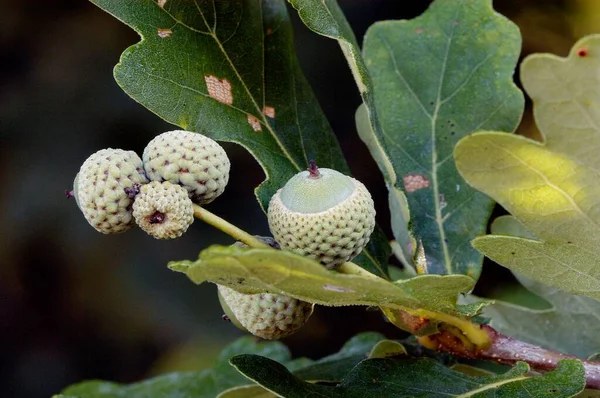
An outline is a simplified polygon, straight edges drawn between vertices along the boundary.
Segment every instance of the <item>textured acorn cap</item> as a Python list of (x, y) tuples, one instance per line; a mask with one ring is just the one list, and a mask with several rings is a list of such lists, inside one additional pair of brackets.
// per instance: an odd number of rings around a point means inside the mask
[(312, 313), (314, 305), (306, 302), (283, 295), (267, 293), (251, 294), (244, 294), (222, 285), (218, 285), (218, 289), (225, 311), (229, 310), (228, 315), (234, 324), (238, 323), (253, 335), (270, 340), (280, 339), (295, 333), (308, 319)]
[(300, 172), (289, 180), (271, 199), (268, 211), (268, 220), (271, 233), (283, 249), (316, 259), (329, 268), (333, 268), (353, 259), (367, 244), (375, 226), (375, 212), (374, 203), (369, 192), (363, 184), (357, 180), (331, 169), (320, 168), (318, 178), (308, 171)]
[(82, 165), (75, 179), (73, 191), (77, 204), (88, 222), (97, 230), (105, 234), (121, 233), (130, 229), (134, 224), (131, 212), (132, 199), (125, 190), (134, 188), (139, 184), (146, 184), (148, 181), (144, 173), (142, 162), (136, 152), (110, 148), (101, 150), (91, 155)]
[(153, 181), (148, 184), (141, 187), (139, 192), (135, 199), (133, 206), (133, 215), (138, 226), (143, 230), (152, 236), (158, 239), (172, 239), (177, 238), (187, 231), (188, 227), (192, 224), (194, 217), (193, 203), (189, 198), (186, 190), (177, 184), (173, 184), (167, 181), (161, 183), (156, 181)]
[(187, 190), (192, 201), (199, 204), (206, 204), (211, 202), (224, 192), (229, 179), (230, 162), (224, 149), (215, 141), (201, 134), (180, 130), (174, 130), (156, 136), (146, 147), (143, 154), (143, 160), (146, 173), (149, 178), (154, 181), (166, 181), (183, 186)]

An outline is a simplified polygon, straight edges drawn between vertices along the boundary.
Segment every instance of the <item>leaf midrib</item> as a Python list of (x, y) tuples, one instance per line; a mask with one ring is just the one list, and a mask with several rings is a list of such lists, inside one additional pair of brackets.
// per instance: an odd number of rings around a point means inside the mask
[[(294, 159), (291, 154), (272, 128), (262, 111), (259, 105), (242, 78), (216, 34), (216, 29), (217, 19), (215, 14), (215, 21), (213, 27), (209, 26), (208, 22), (197, 1), (198, 0), (194, 0), (194, 3), (208, 31), (209, 32), (203, 32), (188, 25), (179, 20), (173, 15), (153, 2), (159, 9), (167, 14), (174, 21), (189, 30), (198, 33), (210, 36), (212, 38), (239, 81), (245, 92), (250, 99), (258, 115), (260, 115), (259, 119), (261, 123), (268, 131), (292, 166), (298, 171), (303, 170)], [(261, 29), (262, 38), (263, 66), (262, 82), (263, 96), (265, 92), (264, 59), (264, 33)], [(229, 105), (223, 104), (231, 108), (242, 111), (244, 114), (248, 113), (238, 108), (236, 108)], [(260, 7), (261, 17), (261, 21), (263, 21), (262, 14), (262, 7)], [(213, 5), (213, 9), (215, 9), (214, 0), (211, 2)], [(193, 90), (191, 87), (183, 86), (189, 89)]]
[(504, 380), (499, 381), (494, 383), (488, 384), (460, 395), (456, 395), (456, 398), (466, 398), (471, 397), (477, 394), (491, 389), (495, 389), (503, 385), (520, 381), (530, 378), (526, 376), (520, 376)]
[[(437, 226), (440, 243), (443, 253), (444, 261), (444, 267), (448, 275), (453, 273), (450, 255), (444, 228), (445, 218), (442, 214), (442, 207), (440, 202), (439, 185), (437, 174), (437, 170), (443, 163), (438, 164), (437, 160), (436, 139), (436, 135), (437, 131), (436, 126), (438, 114), (441, 107), (448, 99), (441, 100), (441, 97), (448, 57), (453, 38), (458, 25), (454, 25), (452, 32), (447, 36), (447, 40), (445, 52), (440, 73), (440, 78), (435, 106), (433, 113), (428, 112), (425, 106), (409, 83), (404, 77), (398, 67), (393, 49), (385, 37), (381, 35), (381, 39), (389, 53), (396, 75), (401, 79), (407, 89), (420, 107), (423, 113), (431, 122), (431, 169), (428, 169), (407, 153), (404, 148), (393, 140), (391, 142), (410, 158), (415, 165), (424, 170), (431, 176), (431, 182), (433, 194), (434, 211), (435, 215), (434, 219)], [(457, 19), (461, 7), (458, 7), (454, 19)], [(451, 96), (455, 95), (464, 86), (460, 86)], [(400, 184), (397, 179), (395, 185)]]

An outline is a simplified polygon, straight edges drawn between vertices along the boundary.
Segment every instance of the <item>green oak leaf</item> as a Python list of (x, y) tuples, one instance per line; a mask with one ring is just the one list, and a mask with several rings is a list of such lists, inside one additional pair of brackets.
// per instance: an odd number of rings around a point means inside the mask
[(384, 359), (369, 359), (361, 362), (338, 385), (320, 385), (308, 383), (295, 377), (282, 365), (273, 360), (256, 355), (238, 355), (231, 359), (231, 364), (247, 377), (275, 394), (289, 398), (301, 398), (312, 396), (337, 398), (390, 397), (505, 397), (515, 398), (522, 397), (571, 397), (582, 391), (585, 386), (585, 372), (582, 363), (576, 360), (562, 360), (555, 370), (540, 376), (527, 376), (530, 367), (522, 361), (505, 373), (500, 375), (474, 377), (458, 372), (430, 359), (416, 359), (399, 357)]
[(455, 150), (456, 163), (460, 172), (470, 185), (492, 197), (521, 222), (536, 239), (513, 236), (491, 235), (474, 239), (473, 246), (494, 261), (528, 278), (571, 293), (600, 299), (600, 214), (598, 205), (600, 194), (600, 160), (595, 149), (600, 143), (600, 115), (595, 111), (600, 101), (600, 76), (597, 72), (600, 67), (600, 35), (593, 35), (577, 42), (568, 57), (562, 58), (546, 54), (531, 55), (522, 63), (521, 78), (526, 91), (533, 99), (535, 120), (544, 137), (544, 143), (494, 132), (480, 132), (465, 138), (458, 143)]
[[(338, 41), (348, 61), (364, 103), (356, 113), (357, 130), (379, 166), (388, 186), (394, 236), (400, 247), (399, 259), (408, 266), (412, 265), (416, 247), (413, 236), (424, 245), (428, 273), (462, 273), (477, 278), (480, 272), (482, 256), (468, 244), (470, 240), (485, 231), (492, 204), (489, 199), (464, 185), (452, 161), (452, 148), (459, 138), (478, 128), (490, 128), (513, 132), (523, 111), (523, 96), (511, 80), (520, 50), (521, 39), (516, 26), (493, 11), (490, 0), (435, 1), (425, 15), (410, 21), (388, 21), (374, 24), (367, 33), (364, 44), (364, 59), (350, 27), (335, 0), (289, 0), (305, 24), (314, 31)], [(410, 212), (414, 220), (409, 228)]]
[(216, 398), (276, 398), (277, 396), (259, 385), (253, 384), (235, 387), (230, 389), (226, 390), (219, 394)]
[(410, 210), (412, 234), (423, 245), (428, 272), (444, 274), (461, 273), (477, 278), (481, 269), (482, 255), (468, 245), (471, 239), (484, 233), (493, 204), (492, 200), (464, 184), (452, 160), (452, 149), (460, 138), (478, 129), (493, 129), (510, 132), (515, 131), (523, 111), (523, 96), (511, 79), (520, 51), (521, 38), (517, 26), (494, 11), (490, 0), (470, 0), (442, 1), (438, 0), (421, 16), (409, 21), (382, 21), (370, 27), (365, 37), (363, 52), (373, 84), (375, 104), (381, 128), (377, 141), (393, 166), (395, 178), (390, 184), (406, 193)]
[(229, 364), (229, 360), (232, 356), (243, 353), (251, 353), (267, 357), (282, 363), (287, 363), (291, 360), (289, 351), (281, 342), (263, 342), (257, 343), (251, 335), (241, 338), (224, 348), (212, 368), (197, 372), (181, 372), (166, 374), (147, 380), (130, 384), (121, 384), (95, 380), (78, 383), (64, 389), (61, 393), (67, 396), (86, 398), (161, 398), (180, 397), (213, 398), (223, 391), (238, 386), (247, 384), (247, 380), (241, 375)]
[[(394, 254), (402, 263), (406, 272), (414, 271), (415, 265), (414, 257), (417, 244), (410, 230), (410, 211), (407, 198), (402, 190), (390, 185), (389, 181), (395, 180), (395, 172), (386, 154), (382, 151), (370, 120), (375, 120), (369, 117), (368, 109), (366, 105), (368, 99), (365, 99), (365, 103), (361, 104), (357, 110), (355, 116), (355, 120), (358, 134), (362, 141), (366, 144), (375, 160), (386, 177), (388, 189), (388, 200), (390, 212), (392, 232), (397, 246), (400, 250), (394, 250)], [(391, 180), (389, 176), (394, 176)]]
[[(486, 298), (491, 299), (496, 303), (500, 303), (503, 305), (525, 310), (530, 311), (542, 311), (551, 310), (554, 308), (552, 304), (542, 297), (533, 293), (516, 280), (512, 281), (507, 281), (492, 287), (486, 291)], [(490, 229), (492, 234), (497, 235), (509, 235), (532, 239), (538, 239), (530, 232), (517, 220), (513, 216), (505, 215), (496, 218), (491, 225)]]
[(288, 0), (297, 11), (300, 17), (307, 27), (321, 35), (337, 40), (347, 60), (357, 85), (364, 104), (357, 110), (356, 119), (358, 135), (368, 148), (372, 156), (376, 161), (385, 179), (389, 192), (389, 204), (392, 217), (392, 224), (394, 236), (401, 248), (399, 259), (408, 267), (412, 266), (413, 249), (415, 245), (411, 240), (411, 235), (408, 225), (410, 215), (407, 200), (404, 194), (394, 183), (397, 179), (396, 174), (391, 160), (380, 142), (382, 131), (377, 112), (373, 90), (373, 83), (369, 74), (358, 43), (347, 20), (335, 0)]
[[(600, 327), (600, 301), (592, 298), (570, 294), (535, 281), (521, 275), (515, 274), (523, 290), (532, 292), (526, 298), (526, 305), (517, 305), (513, 302), (497, 301), (484, 309), (484, 316), (491, 318), (490, 325), (497, 330), (514, 338), (585, 359), (600, 351), (600, 341), (598, 341), (598, 331)], [(518, 220), (511, 216), (504, 216), (495, 220), (491, 228), (492, 233), (496, 235), (510, 235), (529, 238), (533, 237)], [(546, 306), (537, 305), (531, 306), (532, 296), (534, 305), (541, 299)]]
[[(96, 5), (131, 27), (142, 37), (142, 41), (126, 49), (114, 70), (115, 80), (127, 94), (163, 119), (184, 129), (204, 134), (216, 140), (234, 142), (246, 148), (260, 164), (266, 175), (266, 180), (256, 188), (255, 193), (263, 209), (267, 209), (270, 198), (293, 175), (306, 168), (309, 160), (315, 160), (319, 166), (332, 168), (349, 175), (349, 169), (334, 134), (301, 70), (295, 55), (292, 29), (284, 0), (243, 0), (194, 2), (143, 0), (132, 2), (128, 0), (90, 0)], [(354, 261), (366, 269), (381, 276), (387, 275), (387, 261), (391, 253), (384, 234), (377, 228), (363, 254)]]
[[(320, 359), (315, 361), (305, 360), (305, 363), (300, 362), (303, 358), (297, 359), (291, 362), (286, 362), (286, 367), (298, 378), (312, 382), (339, 382), (360, 362), (368, 357), (370, 353), (381, 343), (390, 341), (385, 339), (383, 335), (372, 332), (364, 332), (353, 337), (345, 343), (339, 352)], [(218, 398), (270, 397), (269, 392), (259, 385), (254, 384), (243, 386), (235, 387), (220, 394)]]
[(378, 343), (372, 350), (369, 355), (369, 359), (376, 358), (385, 358), (403, 355), (407, 355), (406, 349), (401, 343), (391, 340), (383, 340)]
[(346, 342), (339, 352), (320, 359), (311, 363), (304, 367), (299, 368), (293, 371), (295, 377), (313, 382), (317, 381), (324, 382), (339, 382), (360, 362), (366, 359), (379, 343), (390, 341), (385, 339), (380, 333), (366, 332), (355, 336)]
[(558, 351), (584, 359), (600, 350), (600, 342), (598, 338), (598, 332), (600, 328), (600, 302), (592, 298), (570, 294), (517, 274), (518, 280), (524, 287), (548, 301), (553, 305), (553, 309), (543, 311), (514, 306), (500, 301), (484, 309), (484, 316), (491, 318), (490, 325), (497, 330), (514, 338), (528, 342), (549, 349)]
[(457, 295), (467, 293), (473, 288), (474, 280), (464, 275), (423, 275), (393, 283), (379, 277), (347, 274), (329, 270), (314, 260), (287, 251), (268, 249), (254, 249), (231, 246), (227, 247), (214, 245), (202, 251), (196, 261), (187, 260), (169, 263), (169, 267), (173, 270), (185, 273), (195, 284), (207, 281), (227, 286), (244, 293), (268, 292), (287, 295), (302, 300), (323, 305), (332, 306), (364, 305), (396, 309), (424, 309), (454, 315), (469, 317), (479, 312), (483, 304), (456, 306)]

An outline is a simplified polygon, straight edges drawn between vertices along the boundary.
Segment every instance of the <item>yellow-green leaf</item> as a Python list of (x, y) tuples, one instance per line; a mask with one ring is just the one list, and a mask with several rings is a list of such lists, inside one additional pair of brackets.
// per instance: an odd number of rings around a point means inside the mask
[(532, 55), (523, 62), (521, 72), (523, 85), (533, 100), (535, 119), (544, 137), (544, 144), (521, 137), (492, 132), (481, 132), (462, 139), (456, 147), (454, 153), (458, 169), (469, 184), (492, 197), (521, 222), (537, 239), (509, 236), (491, 235), (475, 239), (473, 245), (491, 259), (536, 281), (573, 293), (600, 299), (600, 157), (597, 150), (600, 146), (600, 44), (600, 35), (593, 35), (577, 42), (568, 57), (562, 58), (547, 54)]
[(184, 272), (195, 284), (207, 281), (227, 286), (244, 293), (268, 292), (288, 295), (306, 301), (329, 306), (363, 305), (399, 309), (423, 309), (457, 315), (472, 316), (479, 311), (480, 306), (456, 306), (457, 294), (470, 292), (475, 282), (471, 278), (463, 275), (424, 275), (392, 283), (376, 276), (350, 275), (328, 270), (316, 261), (290, 252), (270, 249), (250, 249), (231, 246), (227, 247), (214, 245), (202, 251), (197, 261), (170, 262), (169, 267), (174, 270)]

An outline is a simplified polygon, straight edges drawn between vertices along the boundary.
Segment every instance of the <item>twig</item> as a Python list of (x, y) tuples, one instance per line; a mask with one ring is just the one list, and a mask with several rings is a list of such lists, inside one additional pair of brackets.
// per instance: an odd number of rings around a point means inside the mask
[(600, 389), (600, 362), (594, 361), (581, 360), (576, 357), (545, 349), (534, 345), (511, 338), (500, 333), (488, 325), (482, 325), (481, 328), (486, 331), (489, 336), (491, 344), (484, 350), (469, 350), (457, 336), (448, 330), (444, 330), (437, 334), (421, 338), (424, 345), (435, 348), (439, 351), (447, 352), (459, 357), (474, 359), (490, 360), (499, 363), (512, 365), (519, 361), (528, 363), (532, 369), (542, 372), (550, 371), (556, 368), (561, 359), (578, 359), (584, 364), (587, 388)]
[(220, 230), (229, 235), (235, 239), (244, 243), (250, 247), (255, 248), (270, 248), (272, 247), (241, 229), (202, 207), (198, 205), (194, 204), (194, 217), (195, 217)]

